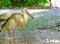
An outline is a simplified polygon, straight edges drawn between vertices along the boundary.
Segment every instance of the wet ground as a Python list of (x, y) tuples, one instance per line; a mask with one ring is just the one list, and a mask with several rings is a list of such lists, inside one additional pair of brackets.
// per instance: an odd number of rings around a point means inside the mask
[[(31, 14), (32, 13), (35, 18), (36, 19), (33, 19), (29, 17), (28, 23), (27, 24), (24, 28), (24, 30), (18, 30), (20, 29), (16, 30), (15, 31), (17, 44), (60, 44), (60, 31), (57, 30), (60, 30), (60, 27), (59, 26), (55, 27), (50, 25), (57, 23), (55, 22), (60, 22), (60, 9), (43, 9), (41, 10), (29, 10)], [(4, 36), (1, 32), (0, 35), (0, 44), (9, 44), (8, 37), (8, 36), (7, 32), (3, 34), (5, 34)], [(11, 31), (10, 29), (11, 33), (12, 44), (14, 43), (13, 39), (12, 30)], [(17, 11), (16, 9), (15, 13)], [(13, 9), (13, 11), (14, 11), (14, 10)], [(8, 11), (7, 10), (7, 12), (8, 12)]]

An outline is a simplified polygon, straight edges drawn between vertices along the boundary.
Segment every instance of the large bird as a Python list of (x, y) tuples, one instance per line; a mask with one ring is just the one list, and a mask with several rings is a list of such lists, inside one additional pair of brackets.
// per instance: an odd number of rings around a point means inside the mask
[[(1, 32), (5, 32), (8, 31), (10, 37), (9, 29), (22, 29), (26, 24), (28, 20), (28, 16), (32, 16), (30, 17), (34, 18), (27, 10), (25, 7), (23, 10), (22, 8), (22, 13), (16, 13), (12, 14), (9, 18), (8, 17), (6, 21), (1, 27)], [(11, 42), (9, 43), (11, 44)], [(15, 44), (15, 43), (14, 42), (14, 44)]]
[(24, 27), (28, 20), (28, 16), (32, 16), (30, 17), (34, 18), (27, 10), (25, 7), (22, 11), (22, 13), (15, 13), (10, 16), (2, 26), (1, 29), (2, 32), (5, 32), (9, 29), (22, 29)]

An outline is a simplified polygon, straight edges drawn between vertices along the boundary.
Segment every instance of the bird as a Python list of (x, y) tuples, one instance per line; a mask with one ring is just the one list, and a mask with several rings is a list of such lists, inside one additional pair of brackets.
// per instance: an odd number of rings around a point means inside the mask
[(6, 32), (7, 30), (12, 28), (13, 29), (21, 28), (22, 29), (24, 27), (28, 20), (28, 16), (32, 16), (30, 17), (34, 18), (27, 10), (25, 7), (22, 11), (22, 13), (15, 13), (10, 16), (2, 26), (1, 29), (2, 32)]
[[(22, 13), (15, 13), (11, 15), (11, 16), (7, 18), (5, 22), (1, 27), (0, 31), (3, 32), (4, 32), (8, 31), (9, 35), (9, 39), (10, 38), (10, 34), (9, 30), (11, 29), (15, 30), (13, 29), (23, 29), (25, 25), (26, 25), (28, 20), (28, 16), (32, 17), (34, 20), (34, 17), (30, 14), (26, 8), (23, 8), (22, 11)], [(11, 44), (11, 40), (10, 43)], [(14, 33), (13, 34), (14, 36)], [(14, 37), (15, 39), (15, 36)], [(14, 42), (14, 44), (15, 44), (15, 43)]]

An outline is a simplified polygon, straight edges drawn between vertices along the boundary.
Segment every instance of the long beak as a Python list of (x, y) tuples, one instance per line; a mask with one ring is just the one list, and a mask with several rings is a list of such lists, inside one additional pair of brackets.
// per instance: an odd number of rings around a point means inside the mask
[(34, 17), (26, 10), (25, 10), (29, 16), (31, 16), (34, 20)]

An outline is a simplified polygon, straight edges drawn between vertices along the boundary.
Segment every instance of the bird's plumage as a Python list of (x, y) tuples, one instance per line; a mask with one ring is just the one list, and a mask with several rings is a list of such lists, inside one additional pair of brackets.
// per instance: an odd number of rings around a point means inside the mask
[(21, 13), (12, 14), (6, 21), (2, 26), (1, 29), (2, 32), (5, 32), (9, 29), (22, 29), (26, 24), (28, 19), (28, 15), (26, 14), (25, 10), (23, 10), (21, 15)]
[(1, 15), (0, 16), (0, 23), (2, 24), (10, 17), (12, 13), (5, 13)]
[(5, 19), (5, 20), (9, 18), (10, 17), (12, 13), (7, 13), (0, 15), (0, 19)]
[(15, 15), (16, 14), (13, 15), (8, 19), (7, 20), (2, 26), (1, 32), (2, 31), (3, 32), (8, 30), (9, 29), (16, 29), (21, 28), (22, 29), (27, 22), (27, 18), (26, 18), (22, 15), (19, 14)]

